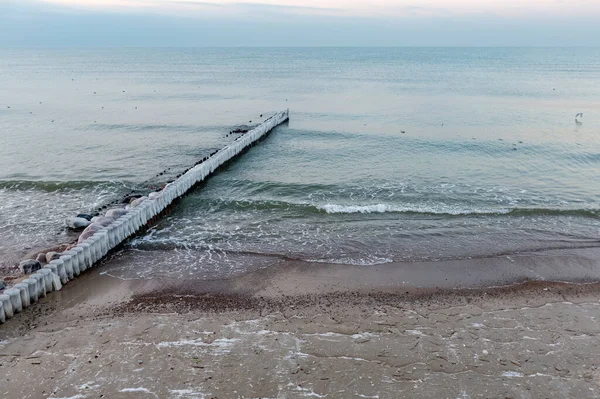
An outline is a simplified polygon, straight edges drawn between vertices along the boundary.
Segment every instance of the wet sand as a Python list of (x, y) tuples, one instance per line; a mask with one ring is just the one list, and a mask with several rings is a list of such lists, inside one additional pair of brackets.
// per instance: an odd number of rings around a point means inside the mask
[[(290, 262), (230, 279), (210, 281), (175, 280), (123, 281), (103, 274), (115, 259), (91, 271), (0, 327), (0, 397), (14, 398), (297, 398), (316, 397), (339, 398), (397, 398), (401, 397), (446, 398), (566, 398), (600, 398), (600, 283), (593, 283), (596, 249), (583, 250), (521, 255), (514, 262), (488, 259), (422, 264), (361, 267)], [(579, 284), (542, 281), (523, 282), (525, 273), (555, 273), (558, 277), (571, 271)], [(500, 273), (516, 269), (503, 280), (483, 272), (493, 267)], [(459, 273), (462, 268), (481, 271), (471, 279)], [(413, 280), (418, 273), (429, 285)], [(422, 273), (406, 272), (419, 266)], [(494, 288), (500, 282), (513, 284)]]

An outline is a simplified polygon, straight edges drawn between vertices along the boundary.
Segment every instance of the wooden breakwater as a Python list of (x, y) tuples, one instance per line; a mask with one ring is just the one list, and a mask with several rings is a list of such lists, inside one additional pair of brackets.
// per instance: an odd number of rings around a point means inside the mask
[(113, 209), (108, 211), (112, 218), (110, 223), (104, 226), (98, 224), (96, 230), (91, 229), (82, 241), (81, 237), (76, 246), (60, 254), (59, 258), (51, 261), (19, 283), (0, 292), (0, 324), (53, 291), (57, 291), (84, 271), (93, 267), (110, 252), (151, 223), (169, 207), (172, 203), (185, 194), (194, 186), (203, 181), (224, 165), (234, 159), (260, 140), (276, 127), (289, 119), (289, 109), (275, 114), (253, 129), (237, 137), (235, 141), (213, 154), (207, 159), (188, 170), (176, 180), (166, 185), (162, 190), (151, 193), (145, 199), (132, 203), (128, 209)]

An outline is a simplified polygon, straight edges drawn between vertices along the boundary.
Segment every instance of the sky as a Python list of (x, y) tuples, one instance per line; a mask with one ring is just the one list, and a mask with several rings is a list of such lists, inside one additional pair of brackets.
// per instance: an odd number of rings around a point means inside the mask
[(0, 46), (78, 47), (99, 46), (208, 46), (213, 47), (236, 46), (598, 46), (600, 35), (600, 0), (255, 0), (0, 0)]

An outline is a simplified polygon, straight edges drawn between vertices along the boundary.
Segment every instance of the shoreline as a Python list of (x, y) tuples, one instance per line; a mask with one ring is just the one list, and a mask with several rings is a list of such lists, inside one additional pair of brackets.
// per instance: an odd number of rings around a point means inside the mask
[(428, 304), (460, 304), (502, 299), (523, 303), (547, 303), (557, 298), (600, 298), (600, 247), (571, 250), (555, 250), (498, 257), (436, 262), (401, 262), (367, 266), (315, 263), (291, 260), (283, 260), (265, 268), (227, 278), (204, 280), (188, 278), (121, 279), (110, 275), (111, 266), (120, 261), (118, 253), (107, 257), (97, 267), (82, 273), (74, 283), (70, 283), (14, 317), (10, 323), (0, 326), (0, 339), (24, 332), (45, 322), (45, 316), (68, 312), (75, 314), (100, 311), (102, 315), (172, 311), (179, 313), (198, 311), (210, 313), (225, 311), (280, 311), (336, 303), (344, 305), (371, 306), (399, 303), (412, 306)]
[[(527, 281), (501, 287), (408, 286), (402, 278), (404, 269), (395, 264), (398, 272), (381, 277), (384, 270), (343, 265), (335, 266), (291, 262), (226, 279), (206, 281), (157, 279), (153, 280), (121, 280), (106, 274), (114, 260), (109, 257), (99, 267), (83, 273), (77, 280), (0, 327), (0, 374), (7, 378), (0, 389), (0, 396), (30, 398), (258, 398), (304, 398), (308, 397), (353, 398), (508, 397), (512, 398), (553, 397), (600, 398), (600, 319), (600, 281), (575, 282)], [(578, 263), (591, 269), (593, 252), (578, 251)], [(557, 254), (547, 254), (528, 265), (556, 258)], [(554, 265), (564, 264), (569, 257), (563, 252)], [(457, 272), (449, 263), (442, 277)], [(435, 280), (446, 284), (446, 277)]]

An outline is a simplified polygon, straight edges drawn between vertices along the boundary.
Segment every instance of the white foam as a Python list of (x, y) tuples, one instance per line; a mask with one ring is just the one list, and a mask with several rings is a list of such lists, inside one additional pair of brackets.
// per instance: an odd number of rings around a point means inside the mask
[(373, 256), (368, 258), (352, 258), (346, 257), (338, 258), (316, 259), (306, 259), (307, 262), (321, 263), (340, 264), (346, 265), (365, 266), (370, 266), (389, 263), (393, 263), (393, 259)]
[(455, 208), (442, 205), (438, 207), (414, 206), (401, 206), (384, 204), (354, 205), (326, 204), (317, 206), (317, 208), (331, 214), (374, 213), (420, 213), (439, 214), (458, 215), (481, 214), (487, 214), (491, 213), (500, 214), (506, 214), (510, 212), (510, 209), (469, 209)]
[(122, 393), (129, 392), (139, 392), (152, 393), (146, 388), (141, 387), (137, 388), (125, 388), (120, 390), (119, 392), (124, 392)]
[(230, 347), (236, 342), (240, 339), (234, 339), (221, 338), (217, 339), (211, 343), (206, 343), (201, 339), (191, 340), (169, 341), (164, 341), (157, 344), (157, 347), (171, 347), (192, 346), (214, 348), (216, 353), (227, 353), (230, 351)]
[(197, 399), (203, 399), (206, 397), (203, 393), (199, 392), (189, 389), (183, 389), (179, 390), (169, 390), (169, 394), (174, 395), (173, 397), (180, 398), (184, 398), (189, 397)]
[(405, 330), (406, 333), (412, 335), (421, 336), (425, 336), (425, 335), (422, 331), (418, 330)]
[(502, 374), (505, 377), (509, 377), (514, 378), (512, 377), (519, 378), (523, 377), (523, 374), (519, 372), (511, 371), (507, 371)]

